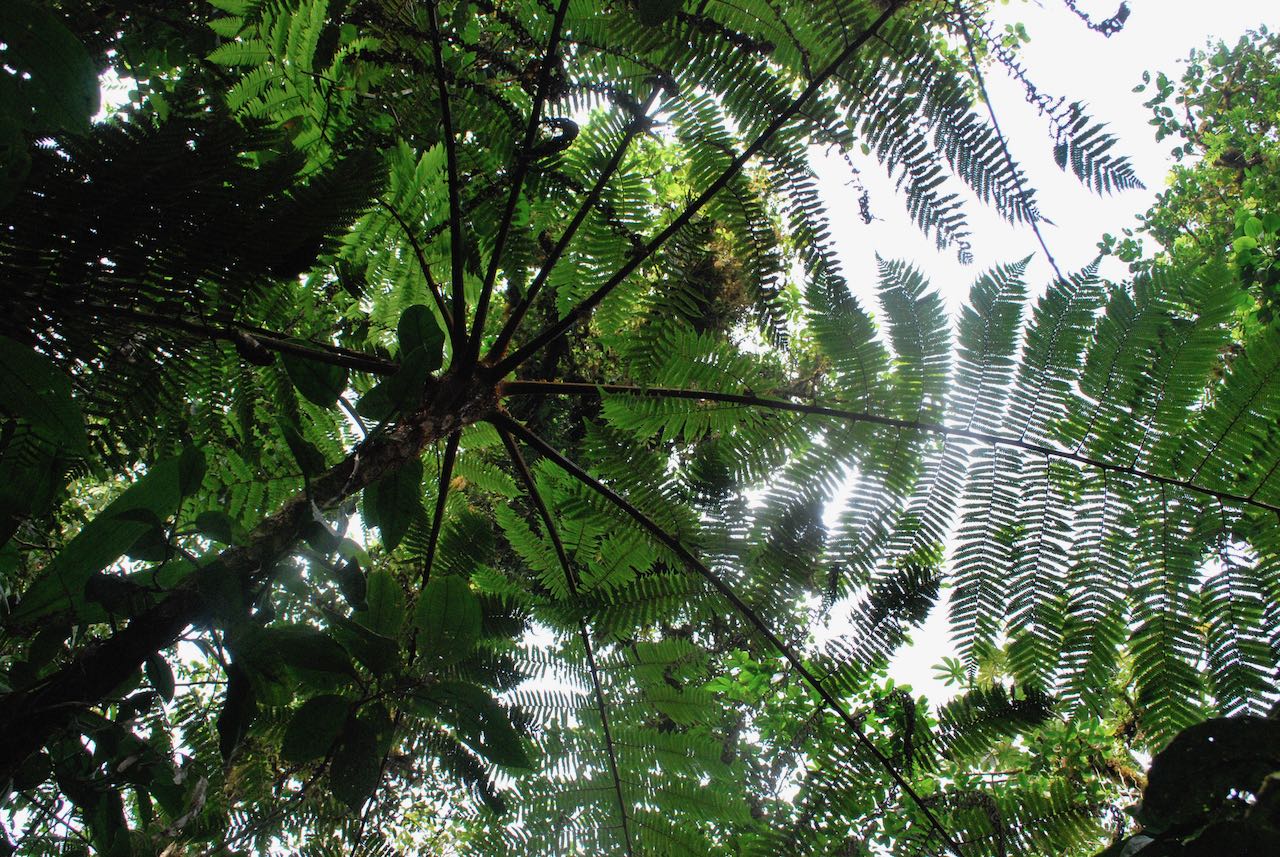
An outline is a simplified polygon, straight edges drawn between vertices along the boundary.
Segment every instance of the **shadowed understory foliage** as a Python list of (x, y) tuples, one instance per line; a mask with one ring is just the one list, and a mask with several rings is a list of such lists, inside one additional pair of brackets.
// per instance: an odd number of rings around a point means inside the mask
[[(16, 154), (2, 179), (0, 512), (5, 599), (0, 754), (6, 822), (26, 853), (191, 854), (286, 850), (312, 854), (958, 854), (1090, 853), (1125, 832), (1114, 807), (1142, 784), (1128, 751), (1157, 748), (1210, 713), (1261, 715), (1271, 697), (1280, 623), (1280, 343), (1273, 326), (1239, 323), (1252, 301), (1228, 266), (1148, 267), (1117, 284), (1086, 268), (1036, 289), (1021, 260), (979, 274), (956, 321), (913, 266), (882, 260), (875, 317), (852, 297), (835, 257), (808, 147), (862, 148), (896, 179), (912, 220), (968, 260), (967, 208), (981, 203), (1034, 230), (1038, 206), (980, 93), (984, 61), (1034, 89), (980, 2), (400, 2), (396, 0), (218, 0), (160, 5), (69, 1), (3, 12), (6, 72), (2, 143)], [(936, 710), (884, 677), (886, 662), (946, 592), (966, 692)], [(1080, 106), (1041, 104), (1060, 165), (1099, 193), (1138, 186), (1132, 168)], [(93, 126), (97, 74), (109, 67), (133, 81), (130, 104)], [(1110, 35), (1126, 20), (1124, 8), (1094, 28)]]

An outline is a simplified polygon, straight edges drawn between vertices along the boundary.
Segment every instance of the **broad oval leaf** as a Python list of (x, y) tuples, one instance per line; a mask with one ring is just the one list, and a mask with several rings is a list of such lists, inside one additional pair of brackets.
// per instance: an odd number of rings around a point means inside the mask
[(372, 522), (378, 526), (382, 534), (382, 540), (388, 550), (394, 549), (402, 539), (415, 515), (421, 508), (422, 463), (415, 458), (366, 489), (366, 509)]
[(459, 681), (444, 681), (414, 695), (410, 702), (419, 713), (439, 719), (456, 730), (461, 740), (493, 762), (509, 767), (527, 769), (533, 766), (519, 734), (513, 725), (506, 711), (485, 689), (470, 683)]
[(398, 637), (404, 623), (405, 605), (404, 594), (399, 584), (389, 572), (379, 569), (370, 573), (367, 580), (366, 597), (366, 609), (358, 610), (355, 615), (356, 620), (375, 633), (393, 639)]
[[(286, 352), (281, 354), (282, 362), (291, 382), (300, 395), (320, 407), (329, 408), (334, 406), (341, 395), (347, 388), (349, 372), (345, 367), (322, 362)], [(302, 346), (310, 344), (300, 341), (295, 341)]]
[(362, 609), (366, 604), (368, 584), (359, 562), (355, 559), (350, 559), (343, 563), (333, 568), (334, 576), (343, 597), (351, 606), (357, 609)]
[(173, 673), (166, 660), (160, 654), (152, 654), (146, 659), (144, 669), (148, 680), (159, 695), (167, 702), (172, 700), (175, 692), (175, 681)]
[(389, 419), (398, 412), (411, 410), (421, 403), (424, 389), (431, 372), (440, 365), (438, 358), (432, 358), (426, 348), (418, 348), (401, 357), (400, 368), (390, 377), (385, 378), (363, 395), (355, 407), (360, 415), (372, 420), (383, 421)]
[(198, 514), (193, 525), (199, 533), (215, 541), (228, 545), (236, 543), (238, 537), (237, 533), (240, 529), (234, 520), (225, 512), (221, 510), (207, 510)]
[(299, 625), (266, 627), (254, 641), (255, 658), (271, 655), (295, 670), (348, 675), (354, 674), (354, 669), (346, 652), (334, 639), (319, 630)]
[(349, 719), (342, 733), (329, 770), (330, 786), (335, 796), (357, 813), (377, 787), (381, 771), (382, 756), (379, 751), (377, 730), (374, 725), (360, 718)]
[(415, 609), (414, 622), (420, 632), (418, 638), (423, 656), (451, 662), (467, 657), (480, 637), (482, 617), (480, 603), (471, 590), (468, 581), (460, 576), (450, 575), (432, 578), (420, 597)]
[(6, 47), (0, 54), (0, 62), (16, 71), (13, 89), (15, 103), (9, 106), (15, 119), (26, 128), (42, 133), (58, 130), (85, 131), (99, 108), (100, 91), (96, 70), (85, 47), (54, 13), (41, 5), (17, 0), (7, 0), (0, 7), (0, 40)]
[(256, 715), (257, 707), (256, 696), (249, 676), (245, 670), (234, 662), (227, 665), (227, 683), (222, 707), (215, 724), (219, 737), (219, 748), (224, 761), (230, 759), (246, 734)]
[(342, 733), (351, 709), (351, 701), (338, 695), (321, 695), (307, 700), (293, 714), (282, 738), (281, 753), (285, 761), (294, 764), (307, 762), (326, 755)]
[(363, 665), (376, 675), (388, 675), (396, 670), (400, 662), (400, 645), (398, 641), (374, 632), (359, 622), (328, 609), (322, 609), (334, 638)]
[(51, 760), (48, 754), (44, 752), (40, 752), (31, 756), (19, 765), (13, 777), (12, 788), (16, 791), (26, 791), (37, 787), (52, 775), (53, 771)]
[(323, 455), (313, 444), (306, 440), (292, 423), (282, 420), (280, 424), (280, 429), (289, 449), (302, 472), (306, 476), (314, 476), (324, 472), (327, 466)]
[(91, 577), (115, 561), (134, 545), (140, 537), (151, 529), (151, 525), (128, 514), (137, 510), (149, 511), (162, 520), (173, 514), (182, 498), (180, 487), (182, 469), (178, 456), (158, 463), (89, 522), (49, 563), (42, 574), (23, 596), (10, 618), (11, 623), (24, 624), (59, 610), (80, 611), (84, 606), (83, 593)]
[(423, 365), (428, 373), (434, 371), (442, 366), (445, 336), (433, 312), (426, 305), (417, 304), (407, 307), (402, 313), (397, 325), (397, 331), (402, 361), (421, 349), (423, 355)]
[(180, 493), (184, 498), (193, 496), (198, 492), (202, 484), (207, 468), (207, 463), (203, 452), (195, 446), (185, 446), (178, 458), (178, 488)]

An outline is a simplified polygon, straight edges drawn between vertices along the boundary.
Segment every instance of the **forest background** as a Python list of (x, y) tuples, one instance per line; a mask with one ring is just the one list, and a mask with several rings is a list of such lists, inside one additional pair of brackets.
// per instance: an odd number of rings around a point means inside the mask
[[(1017, 166), (1034, 133), (1003, 124), (987, 82), (1006, 73), (1039, 112), (1041, 145), (1061, 174), (1103, 195), (1139, 190), (1142, 177), (1065, 81), (1060, 99), (1037, 82), (1026, 31), (984, 3), (431, 3), (218, 0), (164, 8), (144, 3), (11, 3), (0, 15), (4, 314), (0, 387), (4, 600), (0, 757), (7, 850), (24, 853), (857, 854), (1267, 854), (1280, 840), (1275, 670), (1280, 650), (1280, 343), (1277, 339), (1276, 39), (1265, 31), (1193, 55), (1185, 74), (1143, 78), (1144, 111), (1181, 166), (1138, 230), (1102, 239), (1103, 269), (1058, 250), (1053, 172)], [(945, 616), (954, 648), (933, 701), (887, 677), (890, 660), (929, 615)], [(917, 230), (968, 268), (935, 276), (973, 284), (961, 308), (875, 237)], [(1068, 0), (1045, 12), (1096, 40), (1072, 57), (1087, 64), (1137, 28), (1137, 3), (1105, 18)], [(1034, 238), (1043, 267), (981, 258), (986, 208)], [(129, 90), (123, 108), (94, 122), (106, 68)], [(882, 260), (839, 254), (858, 219)], [(816, 179), (840, 150), (848, 192)]]

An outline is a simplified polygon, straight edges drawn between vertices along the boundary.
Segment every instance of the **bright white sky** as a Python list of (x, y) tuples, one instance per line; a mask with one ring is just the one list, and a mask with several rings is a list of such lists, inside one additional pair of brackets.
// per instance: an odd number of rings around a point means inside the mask
[[(1181, 60), (1211, 37), (1234, 43), (1246, 29), (1280, 26), (1280, 5), (1263, 0), (1130, 0), (1131, 14), (1124, 29), (1109, 39), (1087, 29), (1059, 0), (1015, 0), (999, 12), (1004, 20), (1023, 22), (1032, 40), (1023, 53), (1028, 74), (1044, 93), (1087, 102), (1093, 119), (1105, 122), (1120, 141), (1113, 151), (1129, 156), (1147, 189), (1108, 197), (1097, 197), (1054, 163), (1048, 124), (1025, 102), (1021, 86), (997, 68), (986, 70), (987, 86), (1013, 155), (1026, 171), (1043, 214), (1057, 225), (1041, 227), (1046, 241), (1064, 274), (1074, 271), (1094, 260), (1101, 235), (1134, 225), (1135, 215), (1146, 210), (1165, 183), (1172, 140), (1156, 144), (1149, 111), (1141, 105), (1148, 95), (1131, 92), (1145, 70), (1163, 71), (1176, 80), (1181, 74)], [(848, 168), (838, 156), (819, 161), (819, 173), (842, 263), (852, 288), (867, 307), (875, 311), (875, 256), (908, 260), (925, 272), (953, 311), (963, 303), (973, 278), (984, 268), (1035, 254), (1029, 274), (1033, 291), (1042, 290), (1052, 276), (1030, 228), (1014, 228), (975, 202), (969, 209), (975, 264), (960, 265), (953, 250), (941, 251), (908, 220), (902, 200), (875, 162), (859, 163), (877, 221), (868, 226), (858, 217), (857, 194), (848, 184)], [(895, 657), (890, 674), (938, 703), (955, 693), (934, 679), (932, 667), (952, 651), (943, 609), (913, 635), (918, 642)], [(1099, 22), (1115, 12), (1119, 0), (1081, 0), (1079, 6)]]
[[(1120, 142), (1113, 151), (1129, 156), (1147, 190), (1097, 197), (1054, 163), (1048, 124), (1024, 100), (1022, 88), (998, 67), (985, 70), (988, 89), (1012, 152), (1028, 175), (1043, 213), (1057, 225), (1042, 225), (1043, 236), (1065, 274), (1093, 260), (1101, 234), (1132, 225), (1135, 214), (1146, 210), (1165, 181), (1172, 142), (1155, 143), (1149, 110), (1141, 106), (1148, 94), (1131, 92), (1145, 70), (1162, 70), (1175, 79), (1188, 52), (1213, 37), (1233, 43), (1246, 29), (1280, 25), (1280, 6), (1267, 0), (1129, 0), (1132, 12), (1124, 29), (1109, 39), (1087, 29), (1059, 0), (1014, 0), (998, 12), (1003, 20), (1023, 22), (1032, 39), (1023, 54), (1029, 75), (1045, 94), (1086, 102), (1093, 118), (1106, 123)], [(859, 163), (877, 221), (865, 227), (857, 215), (857, 194), (847, 186), (848, 170), (839, 156), (823, 160), (819, 166), (841, 256), (853, 289), (874, 308), (874, 255), (906, 259), (926, 271), (952, 308), (959, 306), (978, 271), (993, 264), (1013, 261), (1040, 250), (1030, 229), (1012, 227), (976, 202), (969, 208), (975, 265), (959, 265), (952, 250), (940, 251), (908, 221), (902, 199), (871, 158)], [(1081, 0), (1079, 6), (1099, 21), (1114, 13), (1119, 0)], [(1032, 283), (1047, 284), (1050, 270), (1042, 258), (1034, 259), (1031, 271)]]

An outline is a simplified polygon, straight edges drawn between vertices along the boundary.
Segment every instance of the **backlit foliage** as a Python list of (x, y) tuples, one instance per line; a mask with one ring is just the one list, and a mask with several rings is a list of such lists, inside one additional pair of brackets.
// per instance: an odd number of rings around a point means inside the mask
[[(881, 260), (875, 308), (851, 297), (809, 156), (812, 145), (866, 152), (896, 180), (909, 217), (941, 247), (971, 258), (970, 210), (983, 204), (1028, 229), (1041, 222), (1033, 193), (979, 94), (988, 70), (1026, 77), (981, 2), (577, 0), (201, 0), (163, 4), (21, 1), (4, 10), (3, 145), (16, 154), (1, 180), (0, 561), (6, 597), (0, 647), (0, 771), (6, 832), (23, 853), (582, 854), (1085, 854), (1120, 836), (1113, 810), (1140, 785), (1128, 752), (1156, 748), (1210, 712), (1260, 714), (1271, 699), (1280, 601), (1280, 343), (1272, 326), (1240, 327), (1241, 287), (1226, 266), (1146, 270), (1111, 283), (1091, 267), (1039, 288), (1018, 259), (979, 274), (954, 325), (927, 279), (907, 262)], [(884, 677), (889, 656), (937, 609), (947, 609), (962, 657), (949, 670), (964, 692), (938, 709)], [(1136, 187), (1134, 172), (1096, 121), (1061, 105), (1044, 111), (1060, 165), (1099, 193)], [(96, 74), (108, 68), (131, 81), (130, 103), (95, 125)]]

